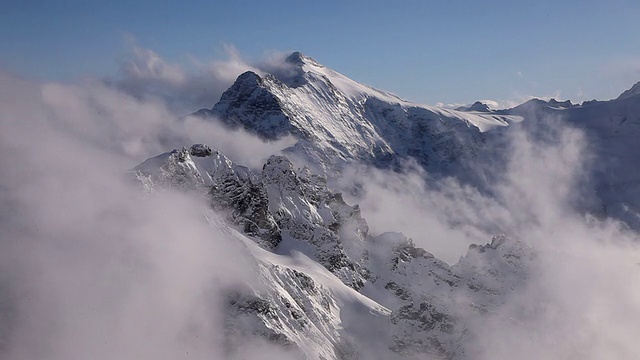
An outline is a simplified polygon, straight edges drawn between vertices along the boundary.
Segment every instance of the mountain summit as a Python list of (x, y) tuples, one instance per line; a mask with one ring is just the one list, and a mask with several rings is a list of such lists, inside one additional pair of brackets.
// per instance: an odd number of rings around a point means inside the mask
[(306, 56), (300, 52), (296, 51), (289, 55), (285, 60), (286, 63), (301, 66), (307, 64), (308, 64), (321, 67), (324, 67), (312, 58), (307, 56)]
[(292, 135), (297, 139), (297, 143), (286, 151), (302, 158), (315, 169), (328, 175), (341, 169), (348, 162), (359, 161), (385, 167), (397, 165), (398, 161), (411, 157), (427, 168), (437, 173), (453, 167), (458, 160), (475, 156), (474, 148), (480, 143), (481, 133), (495, 126), (503, 126), (522, 120), (517, 116), (475, 112), (470, 113), (416, 104), (403, 100), (392, 94), (359, 83), (337, 72), (298, 52), (294, 52), (285, 59), (284, 64), (291, 67), (291, 71), (279, 76), (268, 74), (262, 77), (250, 72), (240, 75), (236, 81), (222, 96), (219, 102), (211, 109), (199, 110), (196, 115), (218, 119), (231, 128), (241, 128), (270, 140)]
[(635, 96), (640, 95), (640, 81), (636, 83), (631, 87), (631, 88), (623, 92), (617, 99), (617, 100), (621, 100), (629, 98)]

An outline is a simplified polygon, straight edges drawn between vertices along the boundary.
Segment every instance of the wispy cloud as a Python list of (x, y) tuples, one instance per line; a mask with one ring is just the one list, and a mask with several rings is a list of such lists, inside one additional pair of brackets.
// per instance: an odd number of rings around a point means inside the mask
[(225, 47), (224, 52), (227, 57), (225, 60), (218, 60), (211, 62), (204, 62), (191, 57), (189, 64), (173, 64), (165, 60), (158, 54), (152, 50), (143, 48), (132, 42), (129, 55), (120, 62), (120, 70), (118, 75), (105, 79), (106, 83), (141, 100), (159, 100), (165, 103), (169, 109), (177, 115), (185, 115), (196, 111), (202, 108), (211, 108), (219, 99), (222, 94), (242, 72), (255, 69), (241, 58), (233, 47)]
[(211, 61), (189, 56), (187, 64), (169, 63), (153, 50), (143, 48), (136, 44), (134, 40), (129, 40), (130, 52), (121, 62), (119, 74), (105, 79), (105, 83), (139, 99), (146, 100), (160, 100), (173, 112), (178, 115), (185, 115), (203, 108), (211, 108), (220, 98), (222, 94), (235, 80), (242, 73), (246, 71), (252, 71), (262, 75), (269, 73), (276, 75), (285, 75), (290, 69), (283, 60), (288, 53), (276, 51), (269, 52), (257, 60), (246, 60), (232, 44), (226, 44), (222, 50), (224, 58)]

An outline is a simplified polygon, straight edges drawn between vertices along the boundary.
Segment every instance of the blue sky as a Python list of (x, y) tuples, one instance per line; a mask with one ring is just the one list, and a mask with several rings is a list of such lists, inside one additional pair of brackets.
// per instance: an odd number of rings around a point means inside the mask
[(225, 58), (224, 46), (232, 45), (247, 59), (256, 60), (271, 51), (298, 50), (358, 81), (395, 93), (404, 98), (421, 103), (468, 103), (478, 99), (517, 101), (530, 96), (552, 96), (580, 101), (594, 98), (605, 99), (615, 97), (640, 79), (640, 38), (637, 24), (640, 17), (640, 3), (636, 0), (538, 2), (490, 1), (477, 2), (455, 1), (242, 1), (79, 1), (67, 0), (55, 1), (5, 0), (0, 9), (0, 67), (29, 78), (66, 81), (88, 75), (106, 76), (116, 74), (119, 63), (129, 55), (133, 38), (136, 45), (152, 50), (169, 62), (187, 64), (194, 57), (203, 61)]

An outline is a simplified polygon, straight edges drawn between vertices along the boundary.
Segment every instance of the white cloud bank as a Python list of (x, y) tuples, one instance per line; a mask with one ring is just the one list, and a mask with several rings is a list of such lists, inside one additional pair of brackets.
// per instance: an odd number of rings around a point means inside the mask
[(469, 357), (475, 359), (567, 359), (640, 358), (640, 346), (634, 338), (640, 328), (640, 289), (636, 285), (640, 280), (640, 236), (620, 222), (585, 211), (583, 205), (592, 203), (589, 176), (591, 167), (597, 159), (581, 131), (562, 125), (561, 119), (538, 119), (541, 125), (510, 129), (508, 147), (503, 148), (504, 166), (495, 167), (490, 164), (474, 164), (493, 174), (493, 182), (488, 187), (490, 195), (450, 178), (424, 182), (429, 175), (409, 164), (403, 173), (394, 173), (368, 168), (357, 169), (350, 179), (361, 182), (364, 194), (358, 201), (373, 233), (398, 230), (413, 238), (416, 244), (449, 263), (455, 263), (470, 243), (484, 244), (495, 234), (504, 233), (533, 247), (537, 255), (536, 264), (528, 280), (508, 296), (506, 303), (495, 312), (476, 318), (466, 319), (471, 325), (473, 336), (467, 346)]
[[(129, 359), (226, 358), (222, 335), (222, 288), (251, 280), (242, 250), (204, 217), (207, 199), (197, 199), (182, 193), (167, 191), (145, 196), (124, 172), (149, 156), (198, 141), (221, 147), (239, 160), (257, 164), (259, 159), (283, 145), (265, 143), (245, 133), (224, 131), (216, 124), (193, 118), (179, 120), (158, 100), (140, 100), (99, 82), (89, 81), (69, 85), (29, 83), (4, 72), (0, 72), (0, 180), (0, 354), (3, 359)], [(262, 353), (263, 345), (244, 353)]]

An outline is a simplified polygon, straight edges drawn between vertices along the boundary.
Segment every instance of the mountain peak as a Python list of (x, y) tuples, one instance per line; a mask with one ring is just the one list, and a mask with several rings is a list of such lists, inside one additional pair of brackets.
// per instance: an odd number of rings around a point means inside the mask
[(300, 52), (296, 51), (291, 54), (285, 59), (285, 62), (293, 64), (300, 64), (304, 63), (304, 60), (305, 56)]
[(618, 100), (629, 98), (633, 96), (640, 95), (640, 81), (636, 83), (631, 87), (631, 88), (623, 92), (617, 99)]
[(491, 112), (491, 109), (485, 104), (479, 101), (474, 102), (471, 106), (463, 106), (456, 108), (456, 110), (463, 111), (487, 112)]
[(252, 71), (247, 71), (238, 76), (238, 77), (235, 82), (236, 83), (252, 83), (259, 84), (261, 79), (259, 75)]
[(556, 100), (555, 98), (551, 98), (547, 103), (551, 106), (557, 107), (561, 107), (568, 108), (573, 106), (572, 102), (570, 100), (560, 101)]
[(306, 65), (312, 65), (320, 67), (324, 67), (322, 65), (312, 58), (305, 55), (300, 52), (296, 51), (295, 51), (285, 59), (285, 62), (289, 64), (301, 66)]

